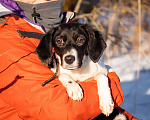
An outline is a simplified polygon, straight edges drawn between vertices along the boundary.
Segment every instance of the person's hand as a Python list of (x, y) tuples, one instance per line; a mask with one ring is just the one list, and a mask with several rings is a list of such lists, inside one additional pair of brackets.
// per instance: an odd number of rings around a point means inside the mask
[(15, 0), (13, 1), (18, 1), (31, 4), (35, 4), (48, 2), (53, 1), (59, 1), (57, 0)]

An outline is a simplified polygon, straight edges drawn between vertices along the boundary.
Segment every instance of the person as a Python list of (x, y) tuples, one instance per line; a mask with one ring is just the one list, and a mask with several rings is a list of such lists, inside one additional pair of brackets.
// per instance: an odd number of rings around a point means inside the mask
[[(45, 34), (51, 27), (56, 26), (61, 23), (70, 21), (75, 14), (71, 12), (67, 12), (60, 15), (61, 7), (61, 0), (0, 0), (0, 46), (1, 44), (0, 53), (0, 115), (0, 120), (44, 120), (54, 119), (69, 120), (83, 120), (92, 119), (102, 113), (102, 112), (99, 108), (98, 96), (97, 92), (96, 81), (83, 82), (79, 83), (83, 89), (84, 94), (84, 98), (80, 101), (75, 101), (68, 97), (66, 90), (57, 78), (49, 83), (43, 87), (40, 85), (54, 74), (48, 67), (43, 65), (40, 61), (35, 53), (35, 50), (39, 43), (41, 35)], [(120, 86), (119, 80), (115, 72), (111, 71), (108, 74), (110, 87), (112, 92), (112, 96), (115, 104), (115, 107), (120, 106), (123, 101), (123, 93)], [(134, 117), (126, 111), (121, 108), (120, 107), (120, 111), (126, 115), (129, 119), (137, 119)]]

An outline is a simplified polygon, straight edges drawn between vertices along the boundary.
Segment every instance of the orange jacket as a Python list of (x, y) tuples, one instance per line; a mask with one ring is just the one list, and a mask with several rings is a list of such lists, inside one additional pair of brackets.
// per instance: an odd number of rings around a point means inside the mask
[[(35, 50), (38, 45), (40, 41), (39, 39), (25, 37), (21, 37), (17, 31), (18, 30), (42, 33), (42, 32), (33, 27), (27, 22), (21, 18), (16, 15), (11, 14), (4, 17), (8, 20), (0, 25), (0, 46), (1, 44), (0, 51), (0, 120), (19, 120), (21, 119), (28, 120), (86, 120), (91, 119), (95, 117), (100, 114), (101, 114), (101, 110), (99, 108), (98, 96), (97, 92), (96, 81), (82, 82), (80, 84), (83, 89), (84, 93), (84, 98), (80, 102), (72, 100), (73, 99), (69, 98), (65, 88), (57, 78), (42, 88), (41, 84), (53, 75), (53, 72), (49, 68), (44, 66), (40, 61), (36, 54), (35, 55)], [(123, 92), (120, 86), (119, 80), (115, 72), (108, 73), (110, 87), (112, 92), (113, 99), (115, 103), (115, 107), (120, 106), (124, 99), (123, 96)], [(126, 114), (130, 120), (136, 120), (136, 118), (131, 115), (124, 110), (121, 111)]]

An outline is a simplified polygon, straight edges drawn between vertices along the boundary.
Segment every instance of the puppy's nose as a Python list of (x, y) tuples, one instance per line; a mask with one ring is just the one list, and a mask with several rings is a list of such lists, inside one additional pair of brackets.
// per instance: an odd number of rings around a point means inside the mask
[(71, 64), (75, 61), (75, 57), (73, 55), (69, 55), (65, 57), (65, 61), (67, 64)]

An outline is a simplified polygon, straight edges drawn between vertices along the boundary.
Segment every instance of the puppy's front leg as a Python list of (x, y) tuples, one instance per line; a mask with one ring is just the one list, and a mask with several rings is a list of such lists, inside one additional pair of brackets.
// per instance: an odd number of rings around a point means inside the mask
[(103, 111), (101, 112), (107, 116), (109, 116), (112, 112), (114, 108), (114, 103), (112, 99), (110, 89), (108, 85), (108, 80), (107, 76), (106, 76), (103, 74), (98, 74), (96, 78), (97, 82), (98, 90), (99, 97), (99, 101), (100, 109)]
[(72, 77), (67, 74), (60, 74), (59, 77), (59, 79), (62, 83), (65, 88), (66, 86), (67, 92), (69, 96), (70, 97), (74, 100), (81, 101), (81, 100), (83, 97), (83, 93), (81, 88), (78, 83), (76, 83)]

